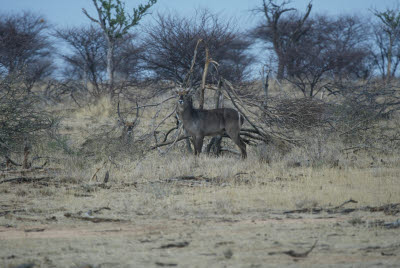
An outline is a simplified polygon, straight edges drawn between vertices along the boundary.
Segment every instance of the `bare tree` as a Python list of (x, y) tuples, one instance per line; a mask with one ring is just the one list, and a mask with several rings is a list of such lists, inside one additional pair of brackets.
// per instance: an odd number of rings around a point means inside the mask
[(133, 14), (131, 15), (125, 11), (125, 5), (119, 0), (92, 0), (97, 12), (98, 17), (97, 19), (90, 15), (88, 13), (84, 8), (83, 13), (92, 21), (98, 24), (103, 31), (107, 44), (107, 72), (110, 94), (110, 98), (114, 97), (115, 93), (113, 88), (115, 67), (114, 56), (116, 42), (125, 35), (126, 35), (131, 28), (137, 25), (146, 14), (150, 7), (155, 4), (157, 0), (149, 0), (147, 4), (143, 5), (141, 4), (136, 8), (133, 9)]
[(144, 69), (143, 56), (145, 48), (143, 43), (137, 42), (138, 34), (134, 33), (127, 33), (123, 38), (119, 39), (116, 45), (114, 56), (115, 71), (116, 79), (120, 81), (124, 81), (128, 83), (134, 83), (138, 80), (144, 76)]
[[(54, 34), (55, 37), (65, 42), (71, 52), (68, 54), (64, 52), (61, 56), (66, 63), (66, 68), (63, 76), (68, 79), (78, 79), (83, 81), (83, 88), (94, 96), (99, 97), (103, 94), (105, 90), (102, 86), (102, 82), (106, 72), (105, 56), (106, 50), (104, 36), (101, 30), (95, 27), (92, 26), (88, 27), (80, 27), (61, 29), (56, 30)], [(91, 86), (89, 88), (89, 81)]]
[(374, 25), (375, 40), (379, 50), (379, 54), (376, 54), (376, 62), (380, 67), (383, 76), (387, 75), (386, 76), (386, 81), (389, 81), (391, 77), (395, 74), (399, 62), (400, 30), (400, 10), (397, 8), (389, 9), (389, 8), (384, 11), (373, 10), (373, 14), (380, 20)]
[[(153, 71), (157, 77), (168, 80), (172, 79), (179, 82), (183, 82), (190, 71), (193, 58), (193, 52), (196, 51), (198, 56), (193, 67), (191, 78), (192, 85), (198, 85), (202, 79), (207, 58), (203, 55), (208, 55), (209, 60), (219, 63), (219, 74), (211, 65), (208, 70), (208, 81), (213, 80), (218, 82), (218, 74), (222, 75), (236, 82), (242, 81), (248, 77), (249, 71), (249, 67), (253, 59), (247, 51), (251, 44), (229, 21), (223, 22), (215, 15), (206, 10), (199, 10), (195, 17), (190, 18), (182, 17), (176, 14), (160, 15), (156, 18), (156, 23), (146, 29), (147, 37), (145, 41), (146, 45), (146, 51), (145, 58), (148, 69)], [(197, 45), (199, 40), (203, 41), (201, 44)], [(197, 46), (199, 50), (194, 50)], [(206, 47), (208, 50), (208, 54), (206, 52)]]
[(296, 45), (290, 47), (286, 53), (284, 65), (287, 66), (287, 70), (288, 74), (286, 79), (302, 92), (304, 96), (312, 98), (324, 88), (333, 92), (333, 85), (349, 78), (353, 79), (362, 78), (366, 78), (371, 72), (370, 60), (368, 58), (371, 53), (367, 46), (366, 31), (362, 20), (352, 17), (343, 16), (336, 18), (325, 16), (318, 16), (309, 20), (309, 31), (297, 41)]
[(278, 62), (277, 73), (277, 77), (279, 80), (283, 78), (285, 73), (285, 61), (287, 64), (286, 56), (287, 50), (298, 42), (301, 37), (306, 33), (308, 29), (305, 24), (310, 14), (312, 7), (311, 1), (307, 6), (305, 14), (300, 16), (295, 12), (298, 11), (294, 8), (286, 7), (292, 2), (289, 0), (280, 1), (274, 0), (263, 0), (262, 6), (256, 9), (256, 11), (262, 13), (265, 17), (265, 21), (261, 22), (258, 26), (253, 29), (252, 34), (253, 37), (268, 43), (272, 44), (272, 49), (276, 55)]
[[(67, 64), (64, 74), (64, 78), (75, 80), (82, 80), (82, 88), (93, 96), (97, 98), (103, 95), (107, 92), (107, 88), (102, 84), (106, 77), (106, 57), (107, 51), (106, 42), (102, 30), (93, 26), (88, 27), (80, 27), (60, 29), (55, 31), (54, 36), (65, 42), (67, 44), (70, 51), (69, 53), (64, 52), (61, 56)], [(136, 34), (129, 33), (117, 40), (113, 57), (114, 66), (115, 80), (126, 83), (138, 79), (141, 71), (141, 54), (143, 50), (142, 46), (136, 44)]]
[(42, 17), (29, 12), (25, 12), (20, 14), (2, 15), (0, 19), (0, 75), (4, 76), (11, 75), (16, 73), (23, 74), (24, 80), (21, 81), (27, 91), (30, 91), (36, 82), (50, 75), (53, 69), (51, 56), (52, 54), (52, 47), (46, 32), (48, 25)]

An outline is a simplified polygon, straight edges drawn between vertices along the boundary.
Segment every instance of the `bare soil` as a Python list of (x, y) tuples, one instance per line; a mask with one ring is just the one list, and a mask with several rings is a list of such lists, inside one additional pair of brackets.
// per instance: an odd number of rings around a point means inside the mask
[[(24, 267), (300, 267), (329, 267), (333, 266), (348, 267), (400, 267), (400, 228), (395, 223), (399, 216), (400, 205), (364, 206), (358, 203), (347, 203), (341, 206), (330, 206), (287, 210), (283, 208), (276, 209), (266, 206), (250, 207), (241, 211), (207, 205), (209, 200), (204, 197), (198, 205), (199, 209), (178, 210), (171, 204), (160, 207), (172, 199), (147, 199), (148, 207), (143, 207), (146, 203), (137, 204), (148, 186), (126, 185), (112, 185), (91, 191), (70, 190), (80, 185), (57, 182), (51, 185), (42, 181), (31, 183), (0, 183), (0, 267), (16, 267), (23, 264), (32, 264)], [(195, 191), (202, 192), (204, 187), (217, 193), (223, 185), (191, 186), (174, 182), (173, 188), (176, 195), (190, 206), (190, 195)]]

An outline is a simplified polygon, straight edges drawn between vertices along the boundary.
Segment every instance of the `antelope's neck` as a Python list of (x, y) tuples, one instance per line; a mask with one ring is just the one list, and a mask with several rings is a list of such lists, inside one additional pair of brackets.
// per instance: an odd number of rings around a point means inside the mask
[(182, 119), (182, 121), (189, 121), (189, 122), (193, 119), (195, 111), (196, 110), (192, 108), (194, 107), (191, 107), (187, 108), (183, 111), (179, 113), (179, 115)]

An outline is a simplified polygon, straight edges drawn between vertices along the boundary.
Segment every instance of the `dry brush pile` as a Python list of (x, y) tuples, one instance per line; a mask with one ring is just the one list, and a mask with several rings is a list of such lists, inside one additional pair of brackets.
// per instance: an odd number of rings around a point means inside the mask
[[(398, 112), (399, 102), (398, 90), (395, 84), (367, 83), (339, 88), (336, 94), (320, 99), (290, 97), (290, 84), (271, 83), (269, 96), (265, 96), (263, 90), (259, 89), (257, 83), (240, 84), (234, 85), (223, 77), (217, 85), (207, 84), (200, 85), (198, 97), (200, 102), (205, 99), (205, 108), (217, 105), (235, 108), (246, 120), (240, 134), (250, 148), (250, 152), (260, 161), (269, 163), (283, 161), (289, 166), (338, 166), (339, 162), (345, 164), (349, 154), (361, 153), (378, 159), (380, 155), (398, 154), (399, 146)], [(2, 155), (5, 159), (2, 165), (23, 162), (24, 146), (33, 147), (30, 161), (41, 159), (41, 166), (45, 159), (54, 159), (53, 164), (62, 162), (64, 158), (82, 159), (81, 161), (93, 164), (118, 162), (124, 159), (139, 160), (145, 158), (149, 155), (160, 154), (166, 157), (172, 152), (177, 150), (186, 155), (191, 146), (183, 132), (175, 110), (176, 97), (172, 89), (174, 84), (161, 85), (166, 89), (160, 92), (150, 86), (148, 90), (156, 93), (145, 96), (133, 90), (130, 95), (137, 95), (134, 102), (125, 101), (122, 95), (119, 102), (106, 99), (75, 108), (66, 114), (58, 113), (62, 123), (58, 124), (51, 107), (43, 108), (48, 104), (40, 101), (40, 92), (28, 95), (17, 94), (3, 81), (4, 94), (2, 98)], [(238, 153), (230, 140), (221, 137), (209, 140), (203, 151), (230, 155)], [(74, 103), (59, 104), (61, 108)], [(13, 161), (10, 154), (18, 159)]]

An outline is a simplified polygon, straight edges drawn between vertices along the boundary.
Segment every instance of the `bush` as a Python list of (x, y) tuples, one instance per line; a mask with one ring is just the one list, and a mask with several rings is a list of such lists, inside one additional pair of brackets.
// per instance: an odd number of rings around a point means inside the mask
[(41, 136), (46, 131), (57, 128), (57, 118), (44, 110), (41, 106), (40, 99), (31, 93), (21, 88), (20, 84), (21, 78), (14, 76), (15, 77), (10, 76), (0, 81), (0, 152), (1, 156), (6, 156), (12, 153), (20, 153), (27, 144), (31, 145), (40, 140)]

